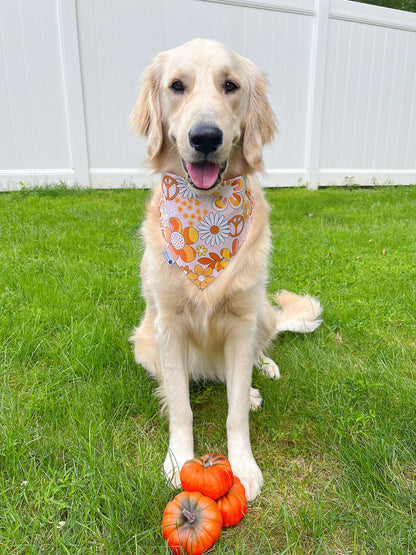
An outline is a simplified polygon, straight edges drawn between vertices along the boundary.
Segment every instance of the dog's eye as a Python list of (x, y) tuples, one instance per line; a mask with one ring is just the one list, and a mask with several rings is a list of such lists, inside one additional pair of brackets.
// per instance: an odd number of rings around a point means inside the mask
[(226, 93), (230, 93), (236, 91), (239, 87), (237, 84), (231, 81), (226, 81), (224, 85), (224, 89)]
[(170, 88), (175, 92), (179, 93), (183, 93), (185, 90), (185, 88), (183, 84), (180, 80), (177, 80), (172, 83)]

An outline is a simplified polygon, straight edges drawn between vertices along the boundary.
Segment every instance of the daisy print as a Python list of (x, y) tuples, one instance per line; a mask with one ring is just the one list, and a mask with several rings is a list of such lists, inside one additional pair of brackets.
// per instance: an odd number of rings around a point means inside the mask
[(183, 177), (178, 177), (177, 179), (177, 183), (179, 191), (179, 193), (182, 198), (187, 200), (191, 198), (194, 200), (197, 200), (201, 197), (197, 193), (191, 190), (186, 180), (187, 179), (181, 178)]
[(206, 215), (201, 223), (198, 227), (200, 238), (207, 244), (213, 247), (218, 246), (228, 238), (230, 230), (228, 222), (224, 216), (217, 213), (210, 213)]

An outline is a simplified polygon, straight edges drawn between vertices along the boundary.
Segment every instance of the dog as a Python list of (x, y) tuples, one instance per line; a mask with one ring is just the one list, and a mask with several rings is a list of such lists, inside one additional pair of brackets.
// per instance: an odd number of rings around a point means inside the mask
[(226, 422), (228, 455), (233, 471), (244, 484), (247, 500), (254, 500), (263, 486), (263, 477), (252, 453), (249, 432), (249, 409), (261, 406), (260, 393), (251, 387), (253, 366), (260, 366), (270, 377), (279, 378), (279, 369), (275, 362), (265, 356), (263, 351), (281, 331), (310, 332), (320, 326), (321, 305), (317, 299), (284, 291), (276, 295), (277, 308), (273, 308), (266, 293), (268, 259), (271, 247), (271, 236), (268, 223), (269, 208), (255, 174), (263, 170), (262, 151), (264, 145), (271, 142), (277, 130), (276, 119), (266, 96), (266, 78), (252, 62), (215, 41), (196, 39), (181, 46), (158, 54), (143, 75), (141, 90), (129, 121), (138, 134), (147, 137), (147, 165), (162, 175), (162, 183), (154, 188), (142, 228), (145, 247), (141, 265), (142, 292), (146, 302), (144, 317), (132, 336), (136, 361), (160, 382), (158, 391), (169, 418), (169, 446), (164, 465), (164, 473), (174, 487), (179, 486), (181, 465), (194, 456), (193, 439), (193, 417), (190, 403), (189, 380), (214, 379), (226, 382), (228, 413)]

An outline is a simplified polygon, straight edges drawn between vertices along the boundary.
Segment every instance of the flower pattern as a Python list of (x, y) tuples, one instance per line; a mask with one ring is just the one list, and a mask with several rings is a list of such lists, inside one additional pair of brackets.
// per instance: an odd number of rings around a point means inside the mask
[(196, 285), (201, 289), (205, 289), (209, 283), (213, 282), (215, 278), (211, 275), (213, 271), (212, 268), (206, 268), (205, 271), (201, 265), (197, 265), (195, 268), (195, 272), (188, 272), (188, 276), (194, 283)]
[(243, 213), (244, 222), (248, 222), (251, 217), (253, 209), (253, 203), (249, 196), (247, 195), (244, 199), (242, 207), (242, 215)]
[(239, 249), (239, 242), (237, 238), (233, 242), (231, 251), (227, 248), (222, 248), (219, 255), (214, 252), (209, 252), (209, 257), (203, 258), (199, 258), (198, 261), (211, 268), (216, 269), (218, 272), (227, 267), (232, 257), (236, 255)]
[(189, 245), (193, 245), (198, 239), (198, 232), (195, 228), (189, 227), (182, 229), (182, 224), (178, 218), (173, 217), (169, 219), (169, 227), (165, 227), (164, 232), (165, 239), (168, 244), (169, 250), (176, 261), (180, 257), (185, 262), (192, 262), (196, 256), (196, 251)]
[(214, 246), (218, 246), (226, 240), (230, 232), (230, 227), (225, 217), (217, 213), (209, 213), (198, 227), (198, 230), (201, 238), (209, 245)]
[(222, 182), (213, 192), (201, 193), (190, 189), (186, 180), (172, 174), (165, 174), (162, 179), (162, 190), (159, 208), (159, 216), (162, 234), (167, 247), (164, 256), (169, 265), (176, 265), (192, 283), (202, 291), (218, 277), (221, 272), (228, 267), (232, 260), (236, 256), (250, 229), (254, 202), (252, 193), (249, 188), (247, 178), (241, 177)]
[(201, 245), (196, 248), (196, 252), (198, 256), (205, 256), (207, 253), (208, 252), (206, 247), (202, 245)]
[(195, 191), (190, 188), (186, 179), (179, 177), (178, 179), (177, 177), (178, 192), (181, 197), (186, 200), (190, 199), (197, 200), (200, 198), (200, 194), (199, 196), (196, 191)]
[(213, 202), (214, 205), (217, 210), (222, 211), (226, 209), (228, 205), (229, 205), (236, 210), (239, 209), (243, 202), (244, 197), (245, 185), (243, 178), (239, 177), (232, 180), (229, 180), (222, 183), (219, 189), (216, 197)]

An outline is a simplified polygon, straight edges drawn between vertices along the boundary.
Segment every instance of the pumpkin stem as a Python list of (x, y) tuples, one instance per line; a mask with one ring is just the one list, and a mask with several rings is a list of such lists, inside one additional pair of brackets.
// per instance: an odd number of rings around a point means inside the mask
[(207, 468), (211, 466), (213, 466), (213, 464), (209, 457), (207, 457), (204, 462), (203, 464), (203, 468)]
[(182, 515), (186, 518), (189, 524), (193, 524), (196, 519), (196, 515), (187, 509), (185, 507), (182, 511)]

